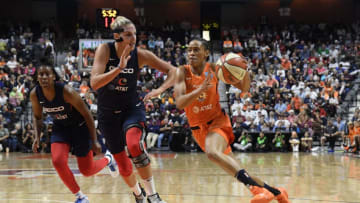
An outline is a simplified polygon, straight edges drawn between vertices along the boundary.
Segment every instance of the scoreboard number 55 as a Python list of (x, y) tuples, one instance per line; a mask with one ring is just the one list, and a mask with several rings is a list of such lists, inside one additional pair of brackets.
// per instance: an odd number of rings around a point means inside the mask
[(118, 11), (117, 9), (109, 8), (101, 8), (103, 9), (98, 9), (97, 14), (98, 22), (98, 26), (103, 27), (101, 28), (109, 29), (110, 27), (110, 25), (115, 19), (118, 15)]

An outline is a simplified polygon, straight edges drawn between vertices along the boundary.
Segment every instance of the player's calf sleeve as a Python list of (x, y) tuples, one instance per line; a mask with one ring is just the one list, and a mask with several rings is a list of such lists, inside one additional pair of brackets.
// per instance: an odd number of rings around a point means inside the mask
[(108, 161), (106, 158), (103, 158), (98, 160), (94, 160), (93, 157), (93, 152), (91, 149), (85, 157), (77, 157), (77, 159), (79, 170), (84, 176), (88, 177), (93, 175), (99, 172), (100, 171), (107, 165)]
[(251, 177), (246, 171), (245, 169), (241, 169), (241, 170), (237, 172), (235, 176), (237, 179), (238, 180), (243, 183), (246, 187), (253, 186), (263, 187), (272, 193), (276, 196), (280, 194), (281, 192), (275, 188), (272, 187), (264, 183), (264, 185), (263, 186), (259, 184), (253, 179)]
[(249, 186), (253, 186), (264, 187), (260, 185), (255, 181), (251, 178), (251, 177), (246, 171), (245, 169), (242, 169), (236, 173), (235, 177), (246, 186), (248, 187)]
[(122, 151), (122, 152), (115, 154), (113, 154), (113, 156), (117, 163), (119, 170), (119, 172), (122, 176), (127, 177), (131, 175), (132, 173), (132, 164), (125, 151)]
[(67, 144), (63, 143), (52, 143), (51, 146), (51, 151), (52, 161), (53, 165), (62, 181), (69, 189), (73, 194), (77, 193), (80, 189), (80, 188), (75, 179), (73, 174), (68, 165), (68, 155), (70, 148), (71, 147)]

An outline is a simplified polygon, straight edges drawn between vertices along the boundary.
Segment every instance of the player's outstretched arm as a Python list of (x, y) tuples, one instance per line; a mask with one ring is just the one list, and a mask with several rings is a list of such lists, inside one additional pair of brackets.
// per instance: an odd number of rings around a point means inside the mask
[(167, 74), (167, 78), (164, 82), (159, 88), (154, 90), (147, 95), (144, 99), (145, 100), (155, 97), (159, 95), (167, 89), (173, 86), (175, 82), (175, 80), (176, 72), (177, 68), (159, 58), (151, 52), (147, 50), (139, 49), (138, 50), (139, 62), (139, 66), (142, 67), (147, 64), (150, 68), (154, 68), (156, 69)]
[(33, 118), (33, 122), (35, 137), (32, 147), (33, 151), (34, 152), (36, 153), (38, 149), (40, 144), (40, 140), (43, 122), (42, 115), (42, 107), (40, 104), (36, 95), (36, 88), (32, 88), (34, 89), (30, 92), (30, 100), (32, 104)]
[(212, 86), (211, 81), (211, 77), (209, 74), (206, 78), (202, 85), (198, 88), (189, 93), (186, 94), (185, 72), (185, 71), (184, 67), (180, 67), (177, 69), (176, 76), (175, 84), (174, 88), (176, 105), (178, 109), (182, 109), (191, 104), (194, 100), (200, 96), (202, 92), (206, 91), (208, 89)]
[(247, 71), (243, 79), (243, 81), (242, 79), (239, 83), (232, 85), (235, 87), (239, 89), (243, 92), (248, 92), (250, 90), (250, 86), (251, 82), (250, 73), (248, 72)]
[(89, 130), (91, 141), (92, 139), (93, 145), (93, 151), (98, 154), (101, 152), (101, 147), (97, 140), (96, 131), (93, 117), (90, 112), (86, 105), (77, 92), (71, 88), (67, 86), (65, 86), (63, 91), (64, 99), (66, 102), (71, 104), (83, 117)]
[[(101, 44), (97, 49), (95, 53), (94, 63), (91, 72), (90, 84), (93, 89), (96, 90), (104, 86), (110, 82), (121, 72), (121, 68), (115, 68), (105, 73), (106, 65), (109, 59), (110, 53), (110, 51), (107, 44)], [(125, 51), (123, 52), (127, 51), (129, 50), (123, 50)], [(125, 55), (125, 53), (122, 54)]]

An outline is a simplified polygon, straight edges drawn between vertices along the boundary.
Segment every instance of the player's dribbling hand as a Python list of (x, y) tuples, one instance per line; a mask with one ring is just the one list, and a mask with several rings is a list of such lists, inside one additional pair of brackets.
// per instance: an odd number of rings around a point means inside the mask
[(200, 87), (201, 91), (202, 92), (207, 90), (213, 86), (211, 83), (211, 81), (213, 76), (214, 75), (211, 74), (207, 75), (204, 81)]
[(34, 153), (37, 153), (38, 151), (40, 140), (38, 139), (34, 139), (33, 146), (32, 144), (32, 149)]
[(152, 98), (159, 96), (162, 92), (162, 91), (158, 89), (154, 89), (146, 95), (143, 100), (144, 102)]
[(92, 149), (92, 151), (96, 153), (96, 154), (100, 154), (101, 152), (101, 148), (102, 150), (100, 143), (98, 141), (94, 141), (96, 142), (93, 142)]
[(130, 55), (131, 49), (132, 49), (130, 45), (126, 45), (126, 46), (123, 51), (120, 59), (120, 63), (118, 64), (118, 68), (120, 69), (124, 69), (127, 65), (127, 63), (131, 57)]

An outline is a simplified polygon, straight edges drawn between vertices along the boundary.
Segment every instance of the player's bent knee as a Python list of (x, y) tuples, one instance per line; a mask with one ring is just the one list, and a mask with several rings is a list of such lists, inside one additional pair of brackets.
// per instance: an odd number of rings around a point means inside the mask
[(142, 151), (143, 146), (143, 142), (141, 138), (142, 134), (142, 130), (138, 128), (134, 127), (134, 128), (129, 129), (126, 134), (127, 140), (127, 149), (131, 156), (134, 157), (141, 155), (143, 150)]
[(144, 141), (145, 136), (145, 132), (142, 125), (137, 123), (129, 125), (125, 131), (126, 141), (126, 149), (129, 157), (136, 157), (141, 155), (145, 149), (146, 147)]
[(122, 152), (114, 154), (113, 155), (115, 160), (116, 160), (118, 167), (120, 175), (124, 177), (127, 177), (131, 175), (133, 171), (132, 164), (125, 151), (122, 151)]
[(121, 176), (126, 177), (130, 176), (131, 175), (133, 171), (132, 169), (132, 165), (130, 161), (129, 160), (130, 164), (126, 164), (120, 167), (119, 168), (119, 172)]
[(92, 176), (93, 174), (91, 169), (87, 167), (80, 167), (79, 165), (79, 170), (82, 175), (86, 177)]
[(53, 158), (52, 161), (53, 166), (56, 168), (62, 168), (66, 166), (67, 166), (67, 161), (62, 158)]
[(136, 168), (143, 168), (149, 165), (150, 163), (150, 159), (146, 151), (146, 146), (144, 140), (145, 136), (145, 132), (142, 125), (137, 123), (128, 126), (126, 130), (126, 137), (127, 145), (125, 149), (126, 149), (127, 154), (134, 164)]

